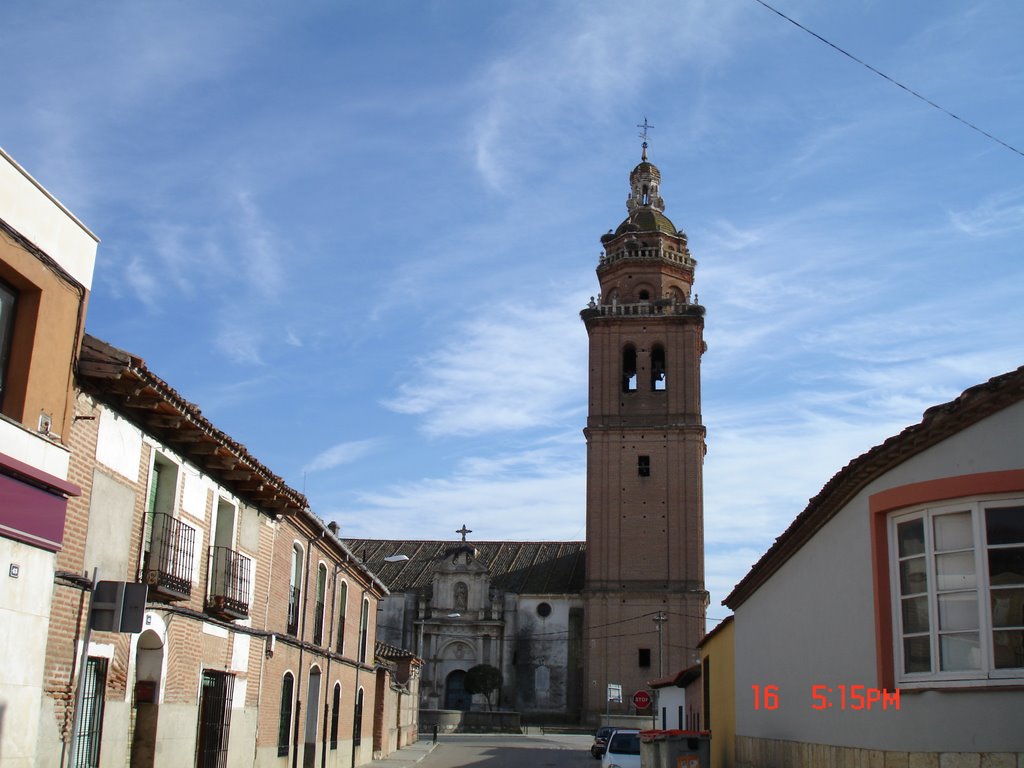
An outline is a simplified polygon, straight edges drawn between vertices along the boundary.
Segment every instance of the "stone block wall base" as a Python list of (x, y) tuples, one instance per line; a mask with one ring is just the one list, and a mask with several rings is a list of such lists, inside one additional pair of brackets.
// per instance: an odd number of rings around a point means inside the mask
[(736, 768), (860, 768), (1024, 768), (1024, 752), (909, 752), (887, 751), (789, 741), (736, 736)]

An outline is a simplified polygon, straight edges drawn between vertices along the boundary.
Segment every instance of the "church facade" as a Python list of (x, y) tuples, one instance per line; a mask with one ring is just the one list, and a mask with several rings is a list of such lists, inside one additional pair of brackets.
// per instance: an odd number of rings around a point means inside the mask
[[(582, 715), (584, 542), (526, 542), (466, 541), (467, 529), (463, 525), (461, 541), (347, 540), (347, 544), (392, 591), (379, 602), (376, 629), (380, 641), (413, 650), (424, 664), (420, 682), (420, 707), (430, 710), (502, 709), (519, 711), (528, 722), (577, 722)], [(482, 663), (499, 669), (504, 683), (487, 704), (482, 696), (473, 697), (463, 688), (467, 671)]]
[(345, 542), (392, 590), (380, 603), (377, 635), (385, 642), (412, 649), (424, 660), (420, 705), (427, 709), (467, 709), (486, 706), (481, 697), (475, 701), (461, 688), (466, 671), (485, 662), (501, 670), (504, 683), (497, 705), (519, 711), (525, 721), (595, 722), (604, 714), (632, 714), (631, 694), (649, 688), (649, 682), (694, 665), (704, 630), (708, 594), (704, 588), (702, 472), (706, 444), (700, 404), (700, 363), (703, 352), (704, 309), (691, 294), (696, 264), (683, 233), (665, 216), (658, 168), (648, 161), (645, 141), (641, 161), (631, 172), (626, 220), (601, 238), (604, 248), (597, 269), (601, 293), (580, 312), (589, 337), (586, 542), (469, 542), (463, 525), (461, 541), (349, 540)]

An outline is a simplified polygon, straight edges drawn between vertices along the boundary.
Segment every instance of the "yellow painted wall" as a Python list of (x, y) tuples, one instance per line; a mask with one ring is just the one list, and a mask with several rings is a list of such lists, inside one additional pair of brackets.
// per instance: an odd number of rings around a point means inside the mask
[(712, 768), (733, 768), (735, 764), (735, 735), (736, 731), (735, 702), (734, 623), (731, 615), (701, 642), (701, 657), (705, 695), (709, 705), (704, 714), (703, 728), (712, 732), (710, 747)]

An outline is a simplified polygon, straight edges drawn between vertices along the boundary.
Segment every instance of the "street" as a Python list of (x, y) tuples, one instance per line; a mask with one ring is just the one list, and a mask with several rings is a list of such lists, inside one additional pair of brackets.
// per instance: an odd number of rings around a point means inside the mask
[(439, 737), (437, 748), (418, 764), (418, 768), (460, 768), (464, 766), (485, 766), (489, 768), (545, 768), (551, 766), (575, 766), (596, 768), (600, 763), (590, 756), (589, 748), (593, 741), (591, 735), (553, 734), (532, 733), (528, 735), (500, 735), (496, 734), (478, 735), (458, 734)]

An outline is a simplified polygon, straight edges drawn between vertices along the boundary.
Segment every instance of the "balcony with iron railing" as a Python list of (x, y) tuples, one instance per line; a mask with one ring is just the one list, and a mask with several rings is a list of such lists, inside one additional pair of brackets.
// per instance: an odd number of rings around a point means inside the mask
[(299, 602), (300, 592), (300, 588), (292, 586), (289, 591), (288, 611), (287, 620), (287, 633), (294, 636), (298, 635), (299, 618), (300, 610)]
[(250, 559), (236, 551), (226, 547), (215, 546), (210, 548), (208, 596), (206, 602), (206, 608), (208, 612), (219, 617), (231, 620), (249, 618)]
[(178, 519), (166, 513), (157, 513), (153, 515), (149, 550), (146, 556), (143, 572), (145, 583), (150, 586), (149, 595), (153, 598), (173, 601), (189, 599), (192, 586), (191, 580), (194, 560), (195, 530)]

